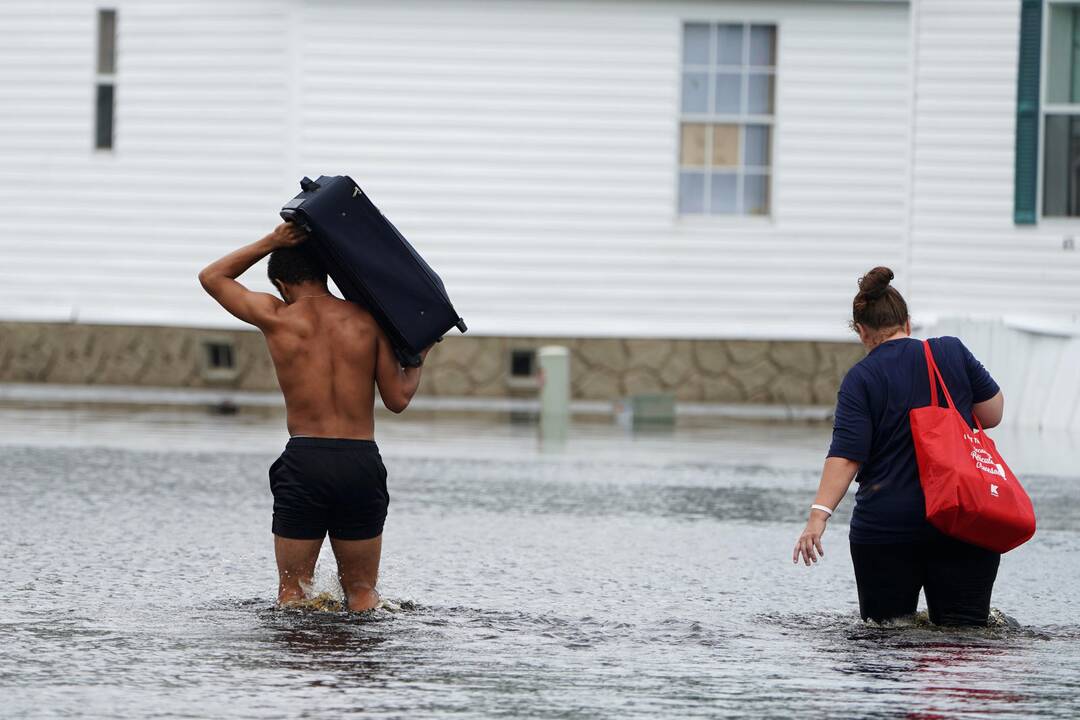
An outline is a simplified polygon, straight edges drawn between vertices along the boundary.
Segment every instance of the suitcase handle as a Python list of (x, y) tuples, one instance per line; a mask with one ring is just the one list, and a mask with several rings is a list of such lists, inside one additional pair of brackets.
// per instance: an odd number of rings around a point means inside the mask
[(286, 206), (279, 213), (280, 217), (286, 222), (290, 222), (298, 226), (306, 232), (311, 233), (312, 229), (309, 223), (304, 222), (299, 213), (293, 208)]
[(394, 346), (393, 350), (398, 360), (404, 368), (419, 367), (422, 365), (423, 361), (420, 355), (415, 353), (409, 353)]
[[(279, 214), (283, 220), (297, 224), (309, 234), (312, 230), (310, 225), (306, 222), (302, 222), (297, 210), (303, 205), (304, 200), (297, 197), (287, 203), (281, 210)], [(319, 189), (322, 185), (306, 176), (300, 180), (300, 185), (303, 192), (310, 192)]]

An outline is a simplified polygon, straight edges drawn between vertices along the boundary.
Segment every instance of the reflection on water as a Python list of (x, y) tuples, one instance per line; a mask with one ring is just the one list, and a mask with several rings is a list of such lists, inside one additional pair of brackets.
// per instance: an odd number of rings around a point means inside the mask
[(369, 687), (371, 683), (382, 679), (386, 664), (380, 656), (380, 651), (387, 641), (387, 637), (370, 626), (384, 621), (373, 613), (363, 618), (351, 613), (302, 610), (280, 610), (272, 608), (259, 611), (259, 621), (267, 646), (277, 650), (271, 650), (269, 659), (280, 669), (310, 675), (314, 673), (320, 676), (306, 680), (309, 687), (343, 688), (348, 687)]
[(112, 415), (104, 443), (53, 440), (54, 418), (11, 422), (0, 455), (0, 545), (8, 583), (0, 598), (0, 715), (22, 717), (246, 716), (507, 717), (1075, 717), (1080, 715), (1080, 622), (1073, 597), (1080, 595), (1079, 477), (1047, 472), (1025, 478), (1041, 514), (1039, 536), (1003, 560), (993, 604), (1020, 621), (977, 630), (936, 629), (921, 618), (879, 626), (859, 622), (841, 511), (825, 538), (827, 560), (813, 569), (792, 566), (789, 552), (814, 489), (826, 430), (814, 427), (732, 428), (640, 438), (591, 429), (560, 453), (541, 452), (518, 428), (395, 424), (382, 440), (394, 498), (386, 531), (381, 588), (388, 606), (362, 615), (337, 611), (332, 557), (325, 547), (313, 591), (328, 594), (308, 609), (277, 610), (266, 469), (280, 447), (280, 428), (237, 420), (234, 442), (223, 442), (230, 421), (214, 418), (212, 431), (198, 430), (190, 418), (150, 430)]

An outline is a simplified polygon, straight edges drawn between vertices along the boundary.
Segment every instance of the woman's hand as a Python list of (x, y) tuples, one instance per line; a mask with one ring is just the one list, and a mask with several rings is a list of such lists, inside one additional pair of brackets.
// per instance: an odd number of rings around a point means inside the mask
[(801, 555), (807, 567), (817, 562), (819, 558), (824, 556), (821, 540), (827, 521), (842, 500), (861, 465), (856, 461), (841, 457), (830, 456), (825, 461), (819, 486), (805, 529), (797, 541), (793, 554), (793, 562), (797, 564)]
[(807, 567), (817, 562), (819, 558), (824, 556), (821, 538), (826, 528), (827, 519), (821, 511), (814, 510), (804, 530), (798, 539), (793, 552), (793, 563), (797, 564), (801, 555)]

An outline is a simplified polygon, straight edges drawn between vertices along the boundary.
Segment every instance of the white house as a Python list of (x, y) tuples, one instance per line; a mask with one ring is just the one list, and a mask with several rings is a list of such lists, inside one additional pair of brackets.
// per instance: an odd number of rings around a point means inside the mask
[(856, 277), (874, 264), (894, 267), (917, 321), (972, 315), (1070, 336), (1080, 314), (1080, 3), (1061, 0), (763, 1), (363, 0), (61, 0), (8, 4), (0, 59), (0, 321), (212, 328), (237, 326), (196, 288), (195, 273), (209, 260), (268, 231), (302, 175), (351, 174), (439, 271), (473, 335), (488, 337), (844, 341)]

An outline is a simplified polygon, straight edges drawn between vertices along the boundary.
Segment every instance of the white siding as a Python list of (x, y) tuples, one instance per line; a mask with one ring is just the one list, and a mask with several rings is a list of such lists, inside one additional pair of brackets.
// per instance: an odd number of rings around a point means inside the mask
[(1036, 226), (1017, 226), (1013, 224), (1014, 156), (1019, 26), (1019, 3), (978, 0), (926, 0), (917, 4), (915, 16), (917, 96), (916, 100), (912, 235), (912, 310), (917, 314), (946, 316), (960, 314), (998, 316), (1011, 312), (1080, 320), (1080, 252), (1063, 250), (1063, 238), (1080, 234), (1080, 221), (1042, 221)]
[[(349, 173), (356, 179), (441, 273), (474, 334), (515, 335), (842, 338), (855, 279), (872, 264), (904, 264), (909, 113), (908, 10), (903, 3), (570, 1), (416, 0), (388, 3), (335, 0), (119, 2), (117, 149), (112, 156), (91, 151), (95, 5), (73, 1), (36, 9), (22, 2), (7, 11), (6, 35), (19, 41), (1, 48), (0, 92), (26, 112), (0, 120), (0, 205), (7, 229), (0, 234), (0, 317), (213, 326), (229, 321), (198, 290), (193, 275), (203, 263), (266, 230), (300, 175)], [(678, 219), (675, 210), (681, 26), (686, 19), (776, 22), (779, 40), (773, 217), (741, 220)]]
[(5, 42), (0, 47), (0, 184), (0, 256), (0, 313), (6, 319), (200, 325), (222, 324), (221, 313), (202, 292), (195, 277), (200, 267), (228, 248), (255, 239), (273, 223), (273, 204), (286, 190), (283, 149), (289, 101), (285, 3), (260, 0), (217, 2), (182, 0), (174, 2), (109, 2), (104, 6), (118, 9), (115, 151), (93, 150), (97, 4), (88, 2), (11, 3), (4, 11)]

